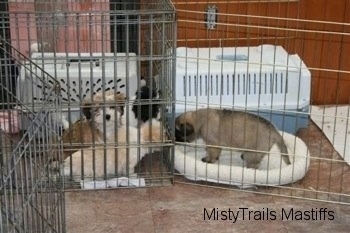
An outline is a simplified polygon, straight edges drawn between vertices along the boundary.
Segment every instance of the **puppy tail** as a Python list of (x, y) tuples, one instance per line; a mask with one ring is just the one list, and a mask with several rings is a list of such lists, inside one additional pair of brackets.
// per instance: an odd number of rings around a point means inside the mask
[(289, 165), (290, 164), (291, 164), (288, 153), (288, 150), (285, 143), (284, 142), (283, 138), (281, 138), (281, 140), (277, 143), (279, 148), (280, 148), (281, 153), (282, 157), (282, 158), (285, 162), (285, 163)]

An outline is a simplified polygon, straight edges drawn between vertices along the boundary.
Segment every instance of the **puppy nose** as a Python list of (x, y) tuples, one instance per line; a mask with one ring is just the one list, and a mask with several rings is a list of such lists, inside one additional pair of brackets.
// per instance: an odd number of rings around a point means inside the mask
[(106, 120), (110, 120), (111, 119), (111, 115), (110, 114), (106, 114), (105, 116)]

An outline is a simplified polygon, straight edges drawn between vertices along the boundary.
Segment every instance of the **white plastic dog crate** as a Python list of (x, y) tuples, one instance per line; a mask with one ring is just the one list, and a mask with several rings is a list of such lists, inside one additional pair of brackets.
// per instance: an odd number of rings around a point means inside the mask
[[(63, 117), (71, 122), (73, 122), (80, 118), (80, 109), (79, 105), (84, 98), (89, 96), (104, 89), (106, 91), (112, 89), (125, 93), (126, 95), (133, 96), (137, 89), (138, 76), (137, 67), (137, 59), (135, 53), (78, 53), (33, 53), (31, 57), (33, 62), (59, 81), (61, 89), (63, 112)], [(29, 63), (21, 67), (20, 77), (17, 84), (17, 94), (19, 99), (27, 106), (40, 106), (41, 101), (45, 95), (37, 77), (45, 78), (44, 74)], [(22, 118), (22, 129), (28, 124)], [(33, 77), (32, 73), (36, 73), (36, 77)]]
[(247, 110), (258, 114), (272, 121), (279, 129), (294, 134), (299, 128), (306, 127), (308, 120), (308, 112), (310, 101), (310, 89), (311, 73), (297, 54), (289, 55), (282, 46), (266, 45), (252, 47), (197, 48), (177, 47), (176, 78), (176, 113), (179, 114), (183, 112), (199, 108), (209, 107)]

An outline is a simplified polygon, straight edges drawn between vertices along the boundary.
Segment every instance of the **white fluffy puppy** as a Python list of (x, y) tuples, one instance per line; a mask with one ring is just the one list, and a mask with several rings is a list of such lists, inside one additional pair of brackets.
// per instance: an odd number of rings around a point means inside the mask
[[(77, 180), (94, 178), (92, 179), (105, 179), (109, 177), (124, 176), (133, 177), (137, 176), (134, 169), (136, 165), (147, 153), (151, 143), (159, 143), (165, 140), (165, 135), (164, 130), (160, 122), (155, 120), (146, 122), (140, 129), (123, 126), (117, 129), (115, 134), (108, 135), (107, 141), (105, 145), (101, 145), (94, 147), (83, 149), (72, 154), (71, 158), (67, 158), (64, 162), (64, 175), (68, 176), (72, 175), (73, 179)], [(99, 120), (98, 116), (94, 119)]]
[(124, 94), (113, 90), (102, 92), (97, 93), (90, 99), (88, 98), (84, 100), (82, 109), (85, 116), (85, 118), (77, 121), (72, 124), (69, 129), (65, 130), (62, 136), (64, 155), (64, 159), (80, 149), (92, 146), (97, 143), (103, 143), (106, 135), (107, 139), (110, 135), (115, 133), (116, 128), (123, 126), (122, 118), (124, 117), (126, 98)]

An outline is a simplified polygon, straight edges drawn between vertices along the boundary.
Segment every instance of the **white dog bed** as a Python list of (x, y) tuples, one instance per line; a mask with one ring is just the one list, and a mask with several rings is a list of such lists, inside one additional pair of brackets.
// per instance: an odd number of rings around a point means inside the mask
[(175, 146), (175, 168), (180, 174), (184, 175), (187, 179), (197, 181), (205, 181), (232, 185), (244, 188), (248, 188), (256, 186), (272, 186), (288, 184), (295, 182), (303, 178), (308, 170), (310, 161), (310, 157), (308, 149), (304, 142), (299, 138), (293, 135), (284, 132), (283, 137), (287, 146), (291, 163), (290, 165), (285, 164), (281, 157), (278, 147), (275, 144), (271, 149), (269, 155), (264, 157), (258, 169), (249, 169), (243, 166), (243, 162), (240, 155), (241, 153), (226, 149), (222, 151), (219, 160), (215, 163), (205, 163), (200, 160), (205, 156), (205, 143), (201, 140), (197, 140), (195, 143)]

